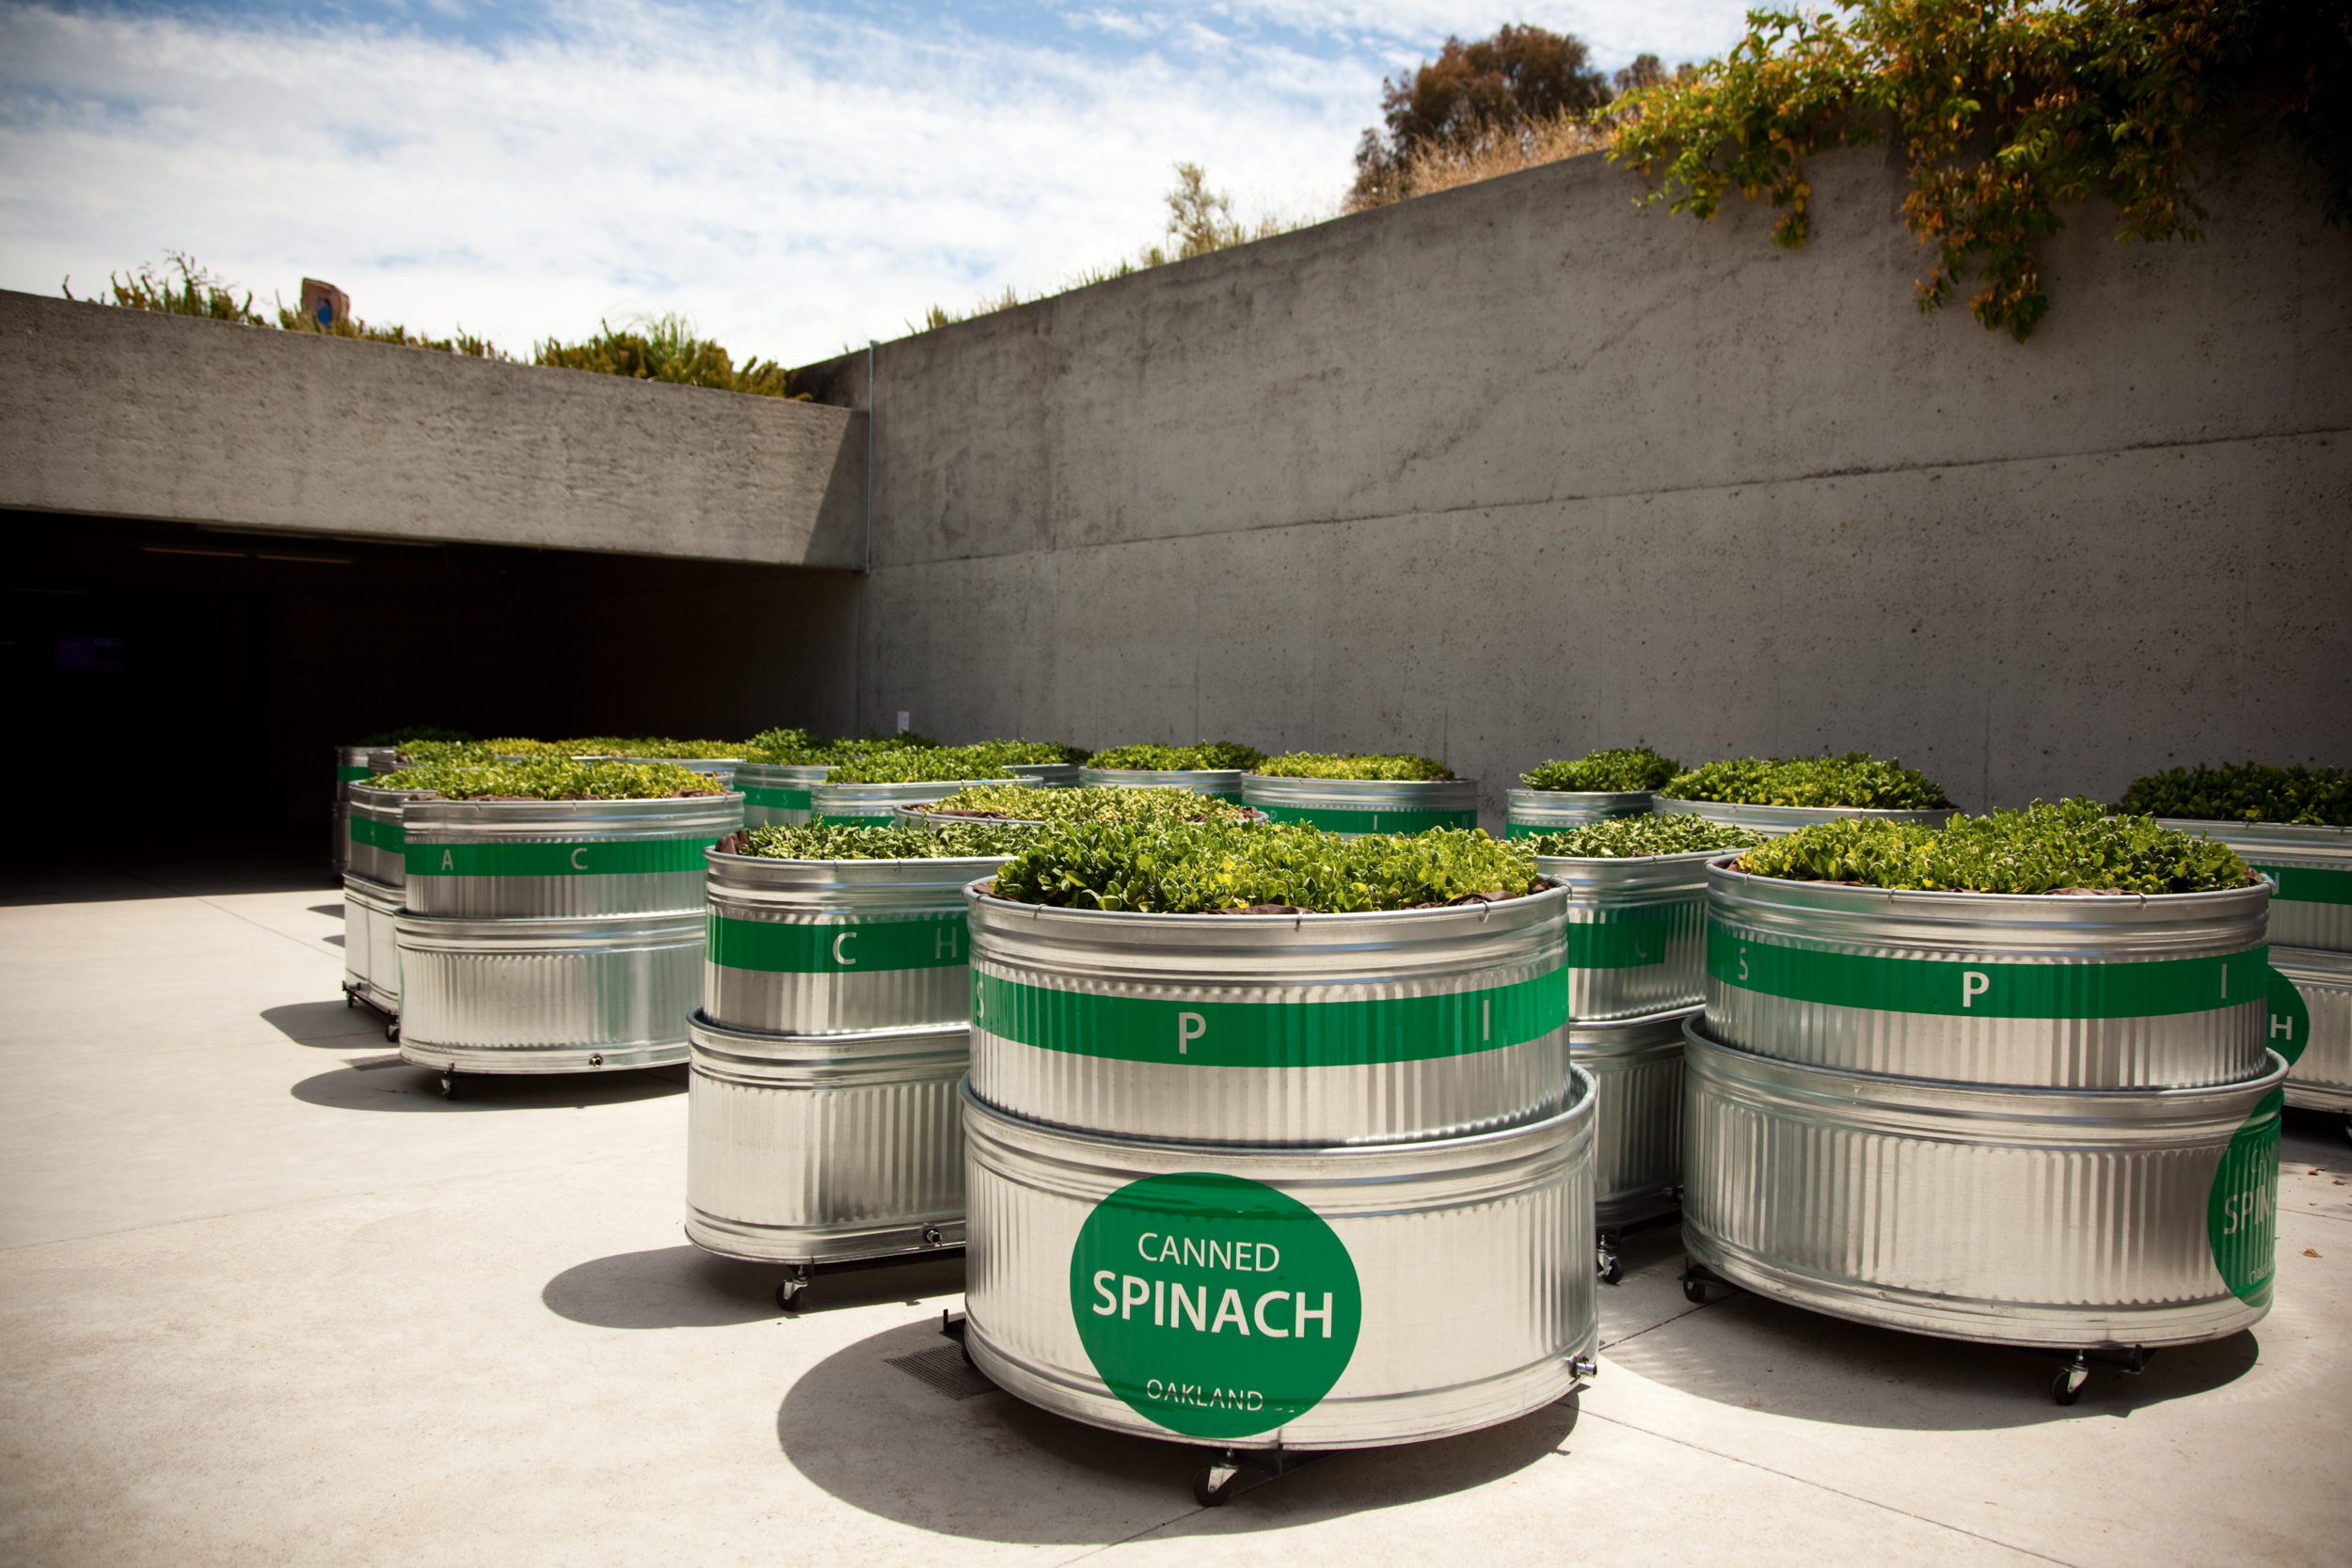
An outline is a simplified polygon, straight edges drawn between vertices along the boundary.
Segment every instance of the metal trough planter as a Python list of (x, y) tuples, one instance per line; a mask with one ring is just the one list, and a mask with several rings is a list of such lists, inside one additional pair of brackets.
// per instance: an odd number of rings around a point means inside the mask
[(1080, 765), (1070, 763), (1017, 763), (1006, 765), (1006, 772), (1028, 780), (1041, 787), (1054, 788), (1075, 787), (1080, 784), (1084, 770)]
[(364, 783), (377, 774), (393, 770), (397, 766), (396, 752), (391, 748), (340, 746), (335, 749), (335, 790), (330, 836), (330, 864), (339, 877), (350, 867), (350, 847), (348, 823), (351, 785)]
[(1380, 833), (1414, 833), (1438, 828), (1469, 829), (1477, 827), (1478, 784), (1475, 780), (1419, 781), (1351, 780), (1277, 777), (1248, 773), (1242, 779), (1243, 800), (1278, 823), (1299, 823), (1348, 836)]
[(1677, 1212), (1682, 1180), (1683, 1028), (1693, 1008), (1647, 1017), (1572, 1025), (1570, 1041), (1574, 1063), (1593, 1076), (1598, 1095), (1594, 1176), (1596, 1224), (1604, 1236)]
[(802, 826), (815, 819), (812, 788), (831, 774), (833, 766), (789, 766), (743, 763), (736, 768), (732, 786), (745, 797), (745, 826)]
[(1239, 769), (1192, 769), (1169, 770), (1086, 768), (1081, 770), (1081, 784), (1096, 786), (1179, 788), (1229, 800), (1237, 803), (1243, 800), (1243, 771)]
[(966, 788), (987, 785), (1039, 786), (1035, 778), (1010, 776), (987, 779), (882, 784), (818, 783), (812, 786), (814, 820), (824, 824), (857, 826), (890, 826), (898, 808), (933, 803)]
[(642, 800), (417, 800), (403, 811), (407, 907), (416, 913), (480, 920), (512, 917), (548, 919), (702, 910), (706, 848), (742, 825), (742, 799), (731, 794)]
[(345, 975), (342, 987), (348, 998), (396, 1019), (400, 1009), (400, 973), (395, 924), (402, 903), (401, 890), (348, 873), (342, 879), (343, 891)]
[(1339, 1146), (1452, 1136), (1547, 1118), (1562, 1110), (1569, 1083), (1568, 982), (1562, 940), (1563, 887), (1493, 904), (1357, 914), (1142, 914), (1030, 906), (1001, 900), (977, 884), (969, 892), (973, 984), (973, 1087), (981, 1100), (1017, 1117), (1120, 1137), (1253, 1146)]
[(1566, 831), (1618, 817), (1652, 815), (1656, 799), (1655, 790), (1619, 791), (1576, 791), (1513, 788), (1506, 795), (1506, 838), (1515, 839)]
[(1597, 1335), (1591, 1176), (1595, 1101), (1591, 1078), (1576, 1071), (1555, 1115), (1501, 1132), (1374, 1147), (1273, 1149), (1124, 1139), (1024, 1121), (964, 1091), (970, 1213), (965, 1348), (978, 1369), (1010, 1393), (1049, 1411), (1110, 1430), (1239, 1449), (1340, 1449), (1424, 1440), (1498, 1424), (1562, 1398), (1590, 1374)]
[(1955, 814), (1957, 807), (1928, 810), (1893, 810), (1837, 807), (1794, 807), (1668, 799), (1661, 795), (1653, 806), (1657, 815), (1688, 814), (1743, 827), (1769, 837), (1782, 836), (1816, 824), (1843, 819), (1877, 820), (1940, 828)]
[(1665, 855), (1616, 858), (1536, 857), (1539, 872), (1567, 889), (1565, 933), (1572, 1017), (1583, 1023), (1688, 1009), (1704, 1001), (1708, 862), (1721, 857), (1721, 849)]

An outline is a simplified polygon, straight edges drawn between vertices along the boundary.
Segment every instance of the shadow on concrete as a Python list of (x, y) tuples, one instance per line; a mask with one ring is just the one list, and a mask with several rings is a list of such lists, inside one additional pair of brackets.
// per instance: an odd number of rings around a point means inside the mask
[[(789, 1271), (784, 1266), (723, 1259), (689, 1243), (673, 1247), (615, 1255), (573, 1266), (552, 1278), (542, 1291), (543, 1305), (559, 1316), (594, 1326), (630, 1329), (723, 1326), (780, 1317), (775, 1290)], [(914, 1258), (903, 1263), (820, 1275), (803, 1298), (813, 1312), (961, 1294), (964, 1280), (961, 1256)]]
[(309, 912), (340, 919), (346, 917), (345, 906), (340, 902), (307, 907)]
[(2059, 1359), (2017, 1348), (1968, 1343), (1852, 1323), (1751, 1294), (1718, 1294), (1707, 1307), (1608, 1348), (1609, 1364), (1647, 1380), (1724, 1404), (1836, 1425), (1911, 1431), (2000, 1430), (2091, 1418), (2126, 1418), (2135, 1410), (2211, 1392), (2246, 1375), (2260, 1357), (2260, 1345), (2250, 1331), (2201, 1345), (2163, 1349), (2137, 1376), (2096, 1365), (2075, 1406), (2058, 1407), (2049, 1394)]
[[(306, 1103), (342, 1110), (448, 1114), (475, 1114), (544, 1109), (586, 1109), (596, 1106), (626, 1103), (683, 1093), (687, 1069), (680, 1066), (602, 1073), (559, 1074), (461, 1074), (457, 1099), (444, 1099), (439, 1092), (439, 1075), (437, 1070), (404, 1064), (396, 1067), (345, 1068), (314, 1075), (294, 1085), (289, 1093)], [(348, 1043), (355, 1049), (364, 1042), (355, 1038)]]
[(259, 1017), (294, 1043), (321, 1049), (350, 1049), (384, 1038), (384, 1018), (370, 1009), (353, 1006), (342, 999), (280, 1005), (261, 1010)]
[[(1113, 1433), (1048, 1414), (998, 1390), (958, 1401), (888, 1364), (887, 1359), (945, 1346), (933, 1323), (906, 1325), (859, 1341), (816, 1364), (794, 1384), (777, 1414), (778, 1441), (786, 1458), (816, 1485), (863, 1512), (949, 1536), (1022, 1544), (1110, 1544), (1200, 1513), (1190, 1494), (1191, 1478), (1211, 1455), (1205, 1447)], [(1558, 1451), (1577, 1419), (1572, 1400), (1486, 1431), (1440, 1441), (1333, 1455), (1236, 1498), (1216, 1516), (1219, 1535), (1295, 1528), (1312, 1519), (1406, 1505), (1490, 1483)]]
[(2352, 1167), (2352, 1118), (2342, 1112), (2289, 1107), (2284, 1109), (2280, 1154), (2284, 1164), (2337, 1171)]

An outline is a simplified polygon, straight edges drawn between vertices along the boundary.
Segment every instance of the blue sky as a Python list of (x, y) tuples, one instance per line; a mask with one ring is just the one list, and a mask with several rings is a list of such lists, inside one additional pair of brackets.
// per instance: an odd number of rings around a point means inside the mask
[(1743, 7), (1716, 0), (1573, 0), (1505, 9), (1422, 0), (1223, 0), (1219, 3), (744, 4), (592, 0), (560, 6), (463, 3), (22, 5), (0, 2), (0, 287), (53, 293), (67, 274), (83, 293), (114, 270), (182, 249), (267, 299), (315, 275), (345, 288), (361, 316), (440, 332), (460, 325), (520, 351), (541, 335), (581, 336), (601, 317), (678, 309), (738, 353), (800, 362), (902, 331), (933, 302), (958, 309), (1011, 286), (1026, 296), (1157, 239), (1171, 164), (1194, 159), (1250, 214), (1319, 216), (1335, 209), (1359, 131), (1376, 120), (1380, 80), (1430, 55), (1449, 32), (1476, 37), (1507, 18), (1577, 32), (1608, 68), (1649, 48), (1672, 60), (1717, 54), (1737, 37)]

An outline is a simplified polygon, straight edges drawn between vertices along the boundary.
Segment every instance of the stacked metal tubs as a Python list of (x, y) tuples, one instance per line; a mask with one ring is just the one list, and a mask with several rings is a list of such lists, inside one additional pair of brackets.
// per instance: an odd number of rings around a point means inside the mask
[(395, 922), (404, 901), (406, 878), (403, 824), (404, 809), (409, 800), (430, 798), (426, 792), (390, 790), (358, 782), (342, 785), (347, 868), (342, 872), (345, 975), (342, 985), (348, 1002), (375, 1008), (396, 1026), (401, 1006), (401, 984)]
[(1438, 828), (1476, 828), (1479, 783), (1474, 780), (1415, 781), (1364, 780), (1280, 777), (1251, 772), (1242, 775), (1242, 799), (1276, 823), (1300, 823), (1348, 837), (1374, 834), (1411, 834)]
[(794, 1307), (818, 1266), (961, 1245), (964, 1231), (963, 1141), (956, 1089), (968, 1063), (969, 969), (963, 887), (1004, 864), (1003, 857), (794, 862), (711, 851), (707, 857), (707, 943), (700, 1009), (691, 1020), (687, 1236), (698, 1245), (725, 1256), (798, 1266), (778, 1295)]
[(1707, 1274), (1816, 1310), (1903, 1330), (2077, 1352), (2052, 1391), (2070, 1403), (2087, 1375), (2079, 1354), (2192, 1342), (2231, 1334), (2264, 1316), (2271, 1300), (2281, 1058), (2265, 1052), (2266, 978), (2263, 942), (2267, 887), (2169, 896), (2040, 896), (1899, 892), (1753, 877), (1711, 863), (1706, 1018), (1687, 1024), (1684, 1232), (1699, 1293)]
[(1597, 1103), (1592, 1076), (1570, 1066), (1559, 890), (1476, 908), (1346, 915), (1140, 915), (1012, 905), (976, 887), (970, 895), (974, 976), (973, 1064), (964, 1101), (971, 1196), (965, 1348), (982, 1371), (1030, 1403), (1109, 1429), (1261, 1450), (1344, 1449), (1429, 1438), (1503, 1421), (1565, 1394), (1590, 1370), (1595, 1337), (1591, 1164)]
[(653, 1066), (685, 1059), (687, 1017), (699, 998), (704, 935), (703, 853), (715, 840), (741, 826), (741, 797), (726, 793), (685, 798), (593, 800), (415, 800), (403, 813), (407, 901), (395, 921), (404, 990), (400, 1053), (408, 1060), (441, 1069), (446, 1093), (459, 1072), (539, 1073)]
[(2267, 1039), (2295, 1064), (2284, 1089), (2288, 1105), (2345, 1114), (2352, 1128), (2352, 828), (2166, 819), (2162, 825), (2219, 839), (2276, 883), (2268, 916), (2269, 963), (2298, 994), (2274, 1009)]
[(1657, 797), (1654, 790), (1611, 791), (1579, 791), (1516, 788), (1506, 792), (1506, 838), (1514, 839), (1563, 832), (1618, 817), (1652, 815)]

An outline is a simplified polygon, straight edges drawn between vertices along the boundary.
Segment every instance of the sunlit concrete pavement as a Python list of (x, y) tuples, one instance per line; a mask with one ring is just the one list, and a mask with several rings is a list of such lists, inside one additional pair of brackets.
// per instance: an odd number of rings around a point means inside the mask
[(1338, 1561), (2308, 1563), (2341, 1562), (2352, 1513), (2344, 1410), (2352, 1404), (2352, 1157), (2334, 1124), (2308, 1119), (2290, 1130), (2277, 1309), (2249, 1335), (2161, 1356), (2137, 1379), (2102, 1370), (2072, 1410), (2049, 1402), (2050, 1361), (1859, 1328), (1740, 1296), (1694, 1309), (1680, 1295), (1672, 1230), (1635, 1244), (1626, 1283), (1604, 1291), (1602, 1372), (1580, 1400), (1470, 1438), (1329, 1459), (1207, 1512), (1188, 1493), (1202, 1450), (1101, 1434), (991, 1392), (950, 1398), (891, 1361), (930, 1349), (961, 1284), (952, 1263), (871, 1273), (793, 1319), (773, 1308), (774, 1272), (709, 1260), (682, 1242), (683, 1072), (493, 1084), (454, 1103), (390, 1055), (377, 1021), (340, 1002), (340, 899), (325, 882), (192, 868), (129, 875), (91, 868), (14, 879), (0, 937), (0, 1560), (11, 1563), (589, 1563)]

